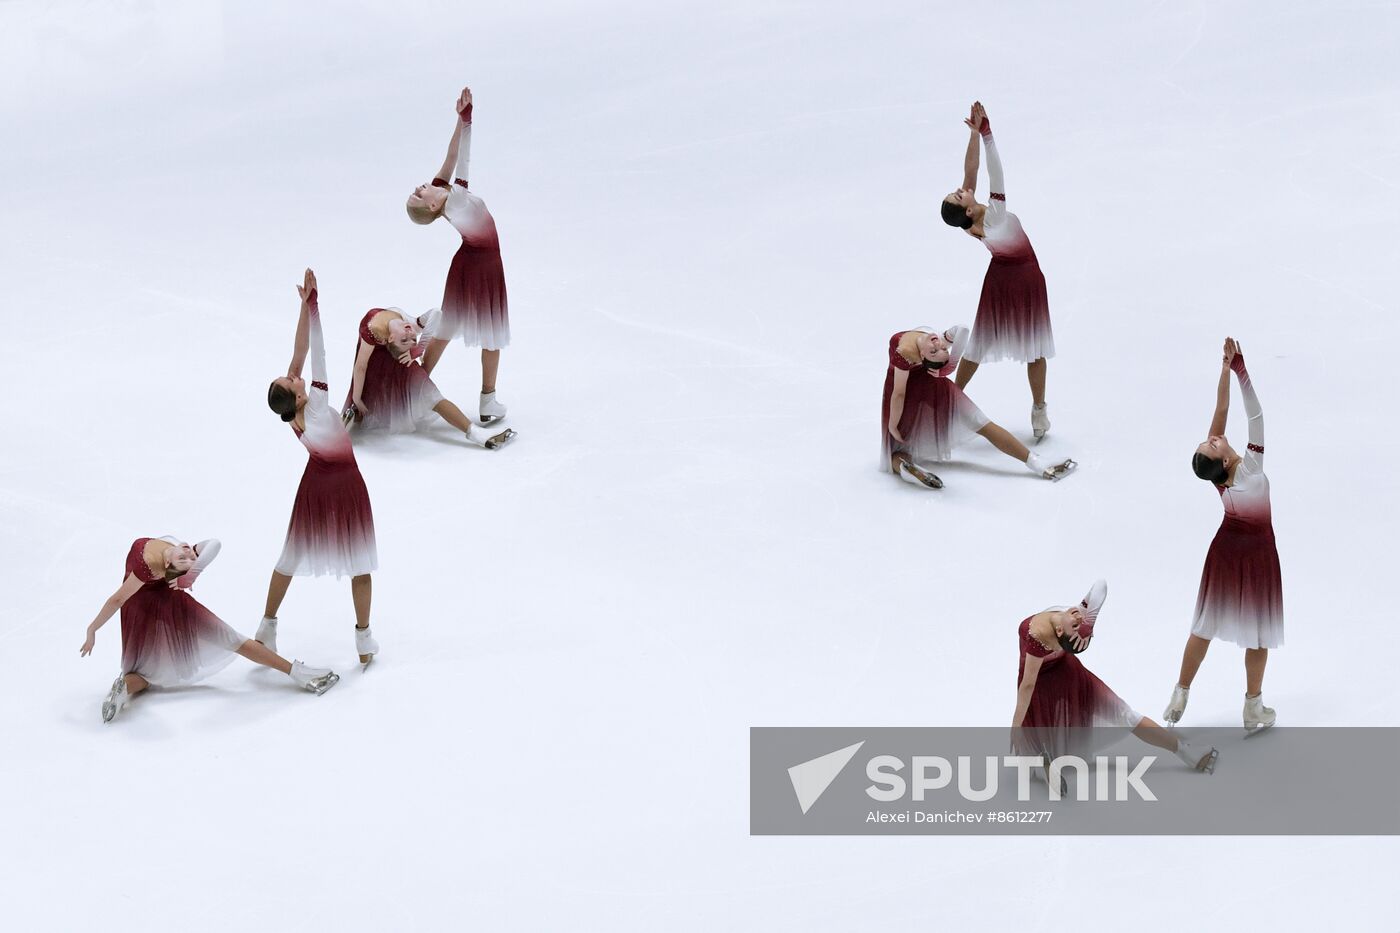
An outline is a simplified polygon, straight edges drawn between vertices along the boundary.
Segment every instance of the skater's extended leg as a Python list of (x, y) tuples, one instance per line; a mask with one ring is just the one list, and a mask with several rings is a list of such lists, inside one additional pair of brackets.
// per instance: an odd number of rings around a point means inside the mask
[(369, 625), (372, 591), (372, 579), (370, 574), (362, 574), (352, 578), (351, 585), (356, 617), (356, 628), (366, 629)]
[(1173, 753), (1187, 766), (1200, 771), (1213, 772), (1217, 755), (1216, 748), (1194, 746), (1181, 739), (1177, 735), (1148, 718), (1142, 717), (1132, 731), (1136, 737), (1153, 746)]
[(124, 676), (128, 695), (133, 696), (143, 691), (149, 687), (149, 682), (143, 677), (136, 673), (129, 673)]
[(290, 674), (292, 669), (291, 663), (254, 640), (249, 639), (244, 641), (237, 651), (238, 654), (258, 664), (270, 667), (285, 674)]
[(1258, 696), (1262, 691), (1262, 683), (1268, 656), (1268, 648), (1251, 648), (1245, 650), (1245, 664), (1248, 696)]
[(445, 339), (432, 338), (429, 343), (419, 363), (429, 375), (434, 369), (450, 341)]
[(977, 432), (987, 440), (1000, 451), (1024, 463), (1028, 460), (1029, 452), (1028, 448), (1002, 427), (994, 422), (989, 422)]
[[(1178, 684), (1183, 687), (1189, 688), (1210, 646), (1210, 640), (1191, 634), (1188, 639), (1183, 655)], [(1262, 679), (1262, 663), (1259, 670)]]
[(487, 394), (494, 393), (500, 360), (500, 350), (492, 350), (482, 349), (481, 354), (482, 382), (481, 394)]
[(1042, 406), (1045, 402), (1046, 379), (1047, 373), (1047, 361), (1044, 357), (1028, 364), (1027, 369), (1028, 378), (1035, 406)]
[(470, 433), (473, 423), (453, 402), (447, 399), (443, 399), (432, 409), (452, 426), (465, 433)]
[(1173, 733), (1149, 718), (1143, 716), (1133, 730), (1133, 735), (1149, 744), (1173, 753), (1178, 750), (1178, 739)]
[(278, 572), (274, 570), (269, 585), (265, 607), (265, 618), (276, 619), (278, 611), (292, 581), (292, 577)]
[(961, 389), (965, 388), (967, 384), (971, 381), (980, 364), (964, 358), (959, 361), (955, 377), (955, 383)]

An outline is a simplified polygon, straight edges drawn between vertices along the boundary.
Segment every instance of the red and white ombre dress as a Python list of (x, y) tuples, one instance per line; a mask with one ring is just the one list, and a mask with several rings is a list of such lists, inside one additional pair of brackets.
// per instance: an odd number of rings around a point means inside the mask
[(356, 462), (350, 438), (339, 415), (332, 408), (329, 401), (324, 346), (316, 292), (309, 299), (309, 354), (313, 372), (303, 413), (304, 429), (295, 433), (310, 455), (297, 492), (283, 551), (275, 569), (283, 575), (363, 575), (377, 568), (375, 535), (369, 494)]
[[(195, 574), (190, 573), (175, 579), (180, 589), (171, 589), (166, 575), (152, 572), (143, 554), (153, 538), (143, 536), (132, 543), (124, 569), (144, 584), (121, 606), (122, 674), (137, 674), (155, 686), (166, 687), (188, 685), (215, 673), (232, 661), (245, 638), (196, 600), (189, 592)], [(175, 538), (163, 537), (158, 540), (178, 545)]]
[(1226, 515), (1210, 546), (1203, 569), (1191, 633), (1206, 639), (1220, 638), (1246, 648), (1277, 648), (1285, 642), (1281, 571), (1272, 523), (1269, 481), (1262, 468), (1264, 449), (1264, 428), (1262, 410), (1241, 354), (1236, 354), (1230, 365), (1237, 375), (1248, 419), (1248, 444), (1230, 487), (1217, 486)]
[(1055, 350), (1049, 312), (1046, 283), (1035, 253), (1018, 217), (1007, 210), (1003, 170), (988, 122), (983, 123), (982, 133), (990, 184), (989, 200), (982, 221), (983, 243), (992, 255), (984, 280), (976, 318), (965, 357), (975, 363), (1010, 360), (1028, 363), (1054, 356)]
[(484, 201), (468, 190), (468, 178), (472, 124), (472, 108), (471, 104), (461, 113), (458, 159), (453, 182), (436, 177), (431, 184), (449, 190), (442, 214), (461, 236), (462, 242), (450, 266), (441, 307), (442, 319), (436, 337), (449, 340), (461, 335), (468, 346), (479, 346), (489, 351), (508, 347), (510, 340), (506, 287), (496, 224)]
[[(427, 343), (434, 335), (425, 331), (412, 350), (413, 362), (402, 364), (390, 349), (378, 340), (370, 326), (375, 317), (382, 313), (407, 318), (395, 308), (369, 310), (359, 325), (359, 340), (375, 346), (367, 361), (361, 397), (369, 413), (356, 420), (366, 430), (382, 429), (392, 433), (406, 433), (416, 431), (417, 423), (434, 415), (434, 407), (443, 400), (443, 395), (418, 361)], [(346, 410), (350, 407), (354, 390), (346, 396)], [(359, 344), (357, 340), (356, 353), (358, 357)]]
[[(967, 343), (968, 328), (958, 325), (944, 335), (951, 335), (948, 362), (939, 370), (928, 369), (921, 361), (911, 363), (899, 351), (898, 346), (907, 331), (894, 334), (889, 340), (889, 363), (883, 389), (881, 417), (881, 470), (891, 472), (891, 455), (898, 451), (905, 451), (918, 463), (948, 460), (956, 447), (968, 441), (990, 421), (955, 383), (951, 377)], [(896, 369), (908, 372), (904, 405), (898, 427), (905, 441), (901, 443), (890, 434), (888, 426)], [(916, 328), (920, 332), (933, 333), (930, 328)]]

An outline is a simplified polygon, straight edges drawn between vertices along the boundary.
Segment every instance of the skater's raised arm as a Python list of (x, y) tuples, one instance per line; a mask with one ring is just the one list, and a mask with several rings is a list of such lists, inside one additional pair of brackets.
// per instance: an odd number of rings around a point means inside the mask
[(986, 161), (989, 177), (989, 192), (986, 214), (997, 219), (1005, 214), (1006, 193), (1003, 168), (990, 128), (990, 124), (984, 115), (980, 131), (986, 154)]
[(319, 389), (328, 392), (328, 378), (322, 329), (319, 313), (318, 296), (314, 275), (308, 268), (306, 275), (309, 286), (303, 296), (303, 312), (308, 322), (308, 341), (312, 372), (312, 390)]
[(183, 589), (187, 590), (192, 588), (199, 575), (209, 566), (218, 555), (221, 548), (221, 542), (217, 539), (207, 539), (192, 546), (197, 557), (190, 570), (171, 581), (173, 588)]
[(961, 188), (968, 191), (975, 191), (976, 182), (980, 163), (980, 129), (985, 115), (979, 101), (972, 105), (970, 117), (964, 121), (971, 131), (964, 162), (964, 177)]
[(434, 178), (448, 183), (459, 178), (465, 187), (469, 178), (468, 173), (470, 150), (472, 111), (472, 95), (469, 88), (464, 88), (457, 102), (456, 108), (458, 116), (454, 123), (453, 133), (443, 164)]
[(1021, 681), (1018, 688), (1016, 709), (1013, 716), (1012, 728), (1020, 728), (1027, 714), (1042, 662), (1040, 657), (1027, 653), (1024, 657), (1024, 666)]
[(1261, 470), (1264, 451), (1264, 420), (1261, 406), (1246, 368), (1243, 355), (1236, 344), (1236, 351), (1229, 365), (1236, 375), (1240, 386), (1245, 411), (1248, 418), (1248, 442), (1242, 465), (1255, 472)]
[(946, 372), (952, 372), (959, 362), (966, 348), (970, 335), (970, 329), (962, 325), (957, 325), (944, 332), (944, 339), (949, 342), (949, 360), (942, 370)]
[(1231, 362), (1235, 354), (1235, 344), (1231, 338), (1227, 338), (1223, 349), (1222, 366), (1217, 387), (1217, 395), (1216, 404), (1208, 432), (1207, 437), (1220, 436), (1224, 434), (1227, 422), (1230, 399), (1230, 378)]
[(103, 604), (97, 615), (87, 628), (86, 638), (80, 649), (80, 656), (89, 656), (94, 646), (96, 633), (124, 604), (134, 594), (144, 585), (142, 580), (137, 577), (135, 573), (128, 573), (120, 587)]

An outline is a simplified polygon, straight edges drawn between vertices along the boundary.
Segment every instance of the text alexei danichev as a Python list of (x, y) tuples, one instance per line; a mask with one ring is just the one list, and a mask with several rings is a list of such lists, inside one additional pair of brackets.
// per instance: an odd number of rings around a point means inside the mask
[(968, 823), (1049, 822), (1053, 815), (1052, 811), (1004, 811), (970, 812), (956, 810), (936, 812), (907, 810), (895, 812), (875, 811), (868, 811), (865, 823)]

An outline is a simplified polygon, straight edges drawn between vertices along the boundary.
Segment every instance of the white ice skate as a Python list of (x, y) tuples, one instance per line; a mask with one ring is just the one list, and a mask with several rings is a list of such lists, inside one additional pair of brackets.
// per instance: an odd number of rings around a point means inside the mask
[(1038, 441), (1044, 438), (1051, 426), (1048, 416), (1048, 408), (1045, 402), (1034, 406), (1031, 413), (1031, 421), (1034, 438)]
[(264, 616), (257, 629), (254, 640), (261, 644), (273, 653), (277, 653), (277, 628), (278, 620), (274, 617), (268, 617)]
[(515, 431), (509, 428), (494, 434), (490, 434), (473, 423), (465, 435), (468, 441), (491, 450), (496, 450), (513, 440), (516, 435)]
[(932, 489), (943, 489), (943, 483), (939, 477), (910, 461), (905, 460), (900, 462), (899, 477), (910, 484)]
[(1028, 469), (1044, 478), (1053, 482), (1057, 482), (1074, 471), (1078, 466), (1077, 462), (1072, 459), (1066, 459), (1058, 463), (1051, 464), (1041, 457), (1031, 452), (1025, 462)]
[(101, 710), (103, 721), (109, 724), (124, 709), (131, 697), (127, 690), (124, 674), (117, 677), (102, 704)]
[(293, 661), (290, 677), (302, 688), (319, 696), (333, 687), (340, 680), (339, 675), (328, 669), (310, 667), (299, 661)]
[(369, 626), (362, 629), (356, 626), (355, 634), (356, 647), (360, 662), (367, 667), (379, 650), (379, 645), (372, 635)]
[(1243, 722), (1247, 737), (1257, 734), (1273, 726), (1276, 720), (1276, 713), (1274, 709), (1264, 706), (1262, 702), (1262, 695), (1257, 695), (1253, 697), (1246, 696), (1243, 711)]
[(1163, 714), (1164, 721), (1171, 727), (1181, 720), (1189, 699), (1189, 688), (1177, 684), (1174, 688), (1170, 701)]
[(501, 420), (505, 417), (507, 410), (506, 406), (497, 400), (495, 391), (480, 394), (479, 408), (480, 420), (483, 425), (489, 425)]
[(1219, 751), (1213, 747), (1203, 750), (1182, 740), (1178, 740), (1177, 757), (1190, 768), (1207, 773), (1214, 773)]

